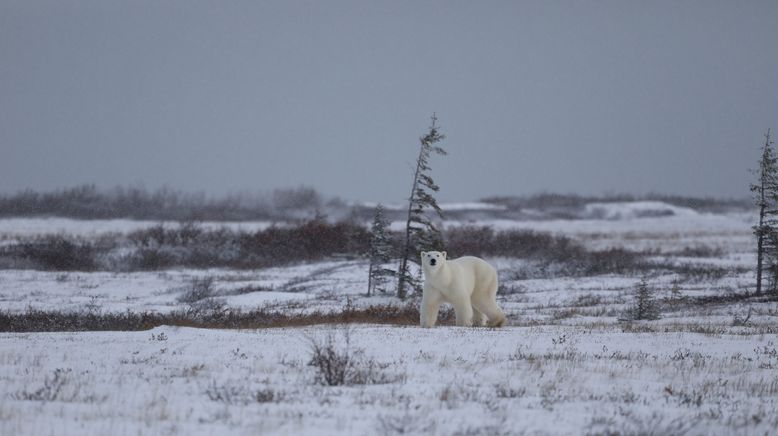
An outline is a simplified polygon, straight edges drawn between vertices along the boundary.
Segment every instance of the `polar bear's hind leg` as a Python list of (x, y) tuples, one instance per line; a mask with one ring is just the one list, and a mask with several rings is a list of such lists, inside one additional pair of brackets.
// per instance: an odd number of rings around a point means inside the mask
[(478, 290), (482, 292), (476, 292), (473, 297), (473, 305), (475, 309), (483, 313), (488, 319), (487, 325), (490, 327), (500, 327), (505, 324), (506, 318), (503, 312), (497, 305), (495, 301), (497, 290), (497, 280), (496, 275), (490, 282), (488, 286), (484, 289)]

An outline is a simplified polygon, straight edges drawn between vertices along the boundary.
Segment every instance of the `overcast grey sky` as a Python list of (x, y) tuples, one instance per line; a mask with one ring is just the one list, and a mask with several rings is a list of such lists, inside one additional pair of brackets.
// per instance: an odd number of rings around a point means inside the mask
[(431, 162), (442, 200), (468, 200), (496, 194), (524, 194), (545, 191), (595, 194), (613, 192), (745, 196), (766, 128), (773, 127), (778, 138), (778, 1), (209, 1), (74, 1), (0, 0), (0, 191), (11, 192), (24, 188), (49, 189), (93, 182), (103, 187), (125, 184), (170, 187), (218, 194), (233, 191), (261, 191), (304, 184), (352, 200), (400, 201), (408, 195), (411, 167), (432, 111), (437, 112), (450, 155)]

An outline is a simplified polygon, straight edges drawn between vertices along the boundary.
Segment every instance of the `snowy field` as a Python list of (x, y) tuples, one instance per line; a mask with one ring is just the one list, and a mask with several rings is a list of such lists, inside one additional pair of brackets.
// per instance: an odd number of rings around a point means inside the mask
[[(168, 327), (139, 332), (35, 333), (0, 333), (0, 434), (117, 434), (291, 434), (431, 434), (435, 435), (560, 434), (770, 434), (778, 425), (778, 302), (737, 299), (700, 303), (700, 297), (727, 297), (753, 290), (752, 216), (742, 213), (708, 214), (647, 203), (590, 205), (583, 220), (449, 222), (445, 225), (490, 225), (496, 228), (525, 228), (573, 237), (591, 249), (620, 248), (648, 253), (655, 264), (682, 266), (627, 275), (557, 276), (553, 271), (527, 278), (528, 260), (489, 258), (498, 268), (502, 285), (497, 299), (509, 318), (504, 329), (358, 325), (246, 330), (210, 330)], [(209, 279), (211, 294), (229, 308), (248, 310), (263, 308), (295, 313), (401, 303), (387, 293), (366, 297), (367, 263), (357, 258), (257, 270), (189, 269), (125, 273), (0, 270), (0, 310), (21, 314), (30, 309), (98, 313), (153, 311), (167, 313), (188, 307), (183, 297), (198, 280)], [(0, 233), (6, 239), (51, 231), (90, 237), (105, 232), (125, 232), (157, 223), (114, 223), (104, 228), (93, 222), (59, 221), (59, 227), (28, 220), (0, 220)], [(640, 277), (645, 275), (663, 309), (659, 321), (621, 322)], [(348, 356), (346, 384), (328, 387), (313, 361), (313, 344), (328, 345), (341, 356)]]
[(500, 330), (454, 328), (380, 327), (359, 324), (349, 330), (349, 352), (366, 379), (347, 386), (324, 386), (318, 383), (316, 367), (309, 366), (311, 341), (324, 341), (329, 333), (345, 348), (344, 328), (319, 327), (246, 331), (219, 331), (164, 327), (144, 332), (69, 333), (0, 335), (0, 375), (4, 393), (0, 403), (0, 433), (9, 435), (88, 434), (179, 434), (183, 435), (246, 434), (332, 435), (339, 434), (480, 434), (770, 434), (778, 425), (778, 358), (774, 336), (740, 334), (626, 333), (614, 326), (595, 329), (556, 326), (512, 327)]

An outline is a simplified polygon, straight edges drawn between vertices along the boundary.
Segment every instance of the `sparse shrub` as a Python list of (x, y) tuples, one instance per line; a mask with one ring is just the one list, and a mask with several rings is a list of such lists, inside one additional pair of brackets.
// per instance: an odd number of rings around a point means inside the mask
[(183, 303), (195, 303), (197, 302), (213, 296), (214, 291), (213, 287), (214, 277), (203, 277), (201, 278), (197, 277), (192, 279), (182, 295), (179, 296), (177, 300)]
[(691, 246), (687, 246), (680, 250), (672, 253), (666, 253), (672, 255), (686, 257), (719, 257), (723, 255), (724, 251), (720, 247), (716, 247), (700, 244)]
[(15, 395), (16, 399), (31, 401), (71, 401), (73, 398), (64, 394), (63, 387), (69, 382), (72, 369), (68, 368), (56, 368), (51, 376), (46, 376), (44, 380), (44, 385), (39, 389), (32, 392), (24, 391), (20, 392)]
[(430, 414), (421, 413), (417, 410), (412, 411), (407, 403), (403, 414), (388, 415), (390, 414), (378, 416), (378, 429), (379, 434), (388, 436), (393, 435), (411, 435), (432, 434), (436, 427), (436, 422), (430, 418)]
[(214, 279), (211, 277), (203, 277), (192, 279), (182, 295), (178, 297), (178, 301), (184, 303), (188, 304), (187, 314), (195, 318), (217, 318), (223, 316), (227, 310), (226, 301), (222, 298), (216, 298), (213, 286)]
[(565, 334), (563, 334), (557, 338), (552, 338), (552, 342), (553, 346), (561, 345), (565, 343), (567, 340), (567, 335)]
[(521, 345), (517, 345), (516, 350), (508, 356), (508, 360), (511, 361), (536, 360), (536, 356), (530, 352), (529, 354), (524, 351), (525, 346)]
[(527, 287), (523, 285), (519, 284), (515, 284), (507, 285), (502, 281), (500, 281), (498, 291), (498, 295), (509, 295), (522, 294), (527, 292)]
[(220, 298), (209, 297), (189, 304), (187, 314), (195, 318), (217, 319), (225, 316), (229, 309), (228, 308), (224, 299)]
[(607, 436), (628, 435), (655, 436), (678, 435), (684, 435), (696, 428), (700, 421), (698, 417), (685, 415), (668, 421), (666, 417), (656, 412), (649, 416), (644, 416), (629, 414), (626, 420), (615, 420), (609, 417), (596, 417), (592, 418), (587, 427), (586, 435), (603, 435)]
[(737, 314), (733, 316), (732, 326), (748, 326), (750, 322), (750, 320), (752, 313), (752, 309), (750, 306), (747, 315), (743, 318), (737, 315)]
[(333, 386), (337, 386), (346, 384), (348, 374), (353, 371), (353, 363), (349, 354), (348, 343), (348, 333), (346, 337), (347, 346), (341, 350), (337, 348), (334, 342), (333, 336), (329, 334), (325, 342), (321, 343), (314, 340), (311, 341), (311, 351), (312, 355), (309, 364), (317, 369), (316, 382), (326, 385)]
[(504, 415), (493, 420), (493, 422), (486, 424), (481, 423), (473, 425), (469, 425), (452, 433), (452, 436), (511, 436), (516, 434), (513, 428), (506, 427), (507, 418)]
[(206, 389), (205, 394), (210, 400), (231, 405), (246, 405), (253, 402), (262, 403), (277, 402), (282, 400), (283, 395), (271, 388), (264, 388), (256, 390), (251, 390), (244, 385), (230, 382), (223, 384), (218, 384), (213, 379)]
[(604, 300), (602, 296), (591, 294), (584, 294), (586, 295), (581, 295), (576, 298), (572, 304), (572, 306), (576, 307), (580, 307), (599, 306), (603, 304)]
[(64, 271), (91, 271), (97, 269), (97, 251), (91, 243), (77, 240), (58, 235), (46, 235), (24, 243), (20, 244), (19, 251), (22, 258), (32, 262), (40, 268), (45, 270)]
[(526, 387), (516, 388), (512, 387), (501, 384), (497, 384), (495, 387), (495, 393), (498, 398), (523, 398), (526, 394)]
[(283, 397), (279, 393), (274, 390), (269, 388), (261, 389), (254, 392), (254, 398), (255, 402), (260, 403), (277, 402)]
[(171, 267), (176, 264), (176, 259), (169, 251), (158, 248), (139, 248), (132, 258), (131, 265), (131, 269), (150, 270), (158, 270)]
[(683, 405), (700, 407), (703, 402), (703, 394), (695, 391), (693, 391), (690, 393), (683, 390), (675, 390), (670, 384), (664, 388), (664, 394), (668, 396), (669, 398), (673, 398), (677, 401), (679, 405)]
[(88, 313), (99, 313), (102, 308), (102, 305), (98, 303), (99, 296), (93, 295), (90, 298), (89, 302), (85, 304), (84, 310)]
[(315, 383), (330, 386), (378, 384), (391, 383), (403, 379), (402, 375), (385, 373), (389, 365), (378, 363), (371, 359), (365, 359), (357, 356), (361, 354), (361, 350), (350, 350), (350, 331), (346, 329), (344, 335), (345, 345), (338, 347), (332, 334), (328, 334), (325, 341), (311, 340), (311, 359), (308, 364), (316, 369)]
[(248, 403), (247, 399), (249, 398), (246, 388), (242, 385), (218, 385), (214, 379), (211, 383), (205, 392), (209, 399), (212, 401), (222, 402), (228, 404), (246, 404)]
[(692, 263), (683, 263), (676, 265), (656, 265), (657, 268), (665, 267), (681, 276), (681, 282), (688, 282), (697, 283), (705, 281), (717, 281), (728, 275), (732, 270), (716, 265)]
[(163, 332), (162, 332), (157, 335), (156, 336), (153, 332), (151, 335), (151, 341), (166, 341), (168, 340), (168, 336)]
[(540, 387), (541, 406), (545, 409), (550, 411), (553, 410), (553, 406), (562, 399), (559, 387), (557, 386), (556, 382), (547, 382)]
[(178, 301), (184, 303), (188, 303), (187, 315), (195, 319), (217, 319), (222, 317), (226, 314), (228, 310), (225, 299), (215, 297), (215, 291), (213, 287), (214, 278), (210, 277), (204, 277), (200, 278), (193, 278), (188, 287), (181, 296), (178, 297)]
[(638, 254), (621, 248), (613, 248), (608, 250), (584, 252), (580, 253), (572, 262), (573, 266), (578, 271), (578, 275), (596, 275), (612, 273), (623, 273), (632, 271), (638, 268)]

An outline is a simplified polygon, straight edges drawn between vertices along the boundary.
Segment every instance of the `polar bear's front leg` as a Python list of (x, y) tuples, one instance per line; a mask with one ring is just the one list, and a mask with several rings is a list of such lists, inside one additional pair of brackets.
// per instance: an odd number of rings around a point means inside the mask
[(459, 296), (451, 301), (454, 307), (456, 318), (456, 326), (465, 326), (470, 327), (473, 323), (473, 308), (469, 297), (465, 295), (459, 294)]
[(471, 305), (473, 308), (473, 326), (477, 326), (479, 327), (483, 326), (484, 322), (484, 314), (479, 311), (475, 306), (476, 305), (472, 305), (472, 301), (471, 300)]
[(437, 319), (439, 308), (442, 302), (442, 297), (439, 292), (428, 288), (424, 288), (420, 310), (420, 325), (426, 328), (430, 328), (434, 326)]

